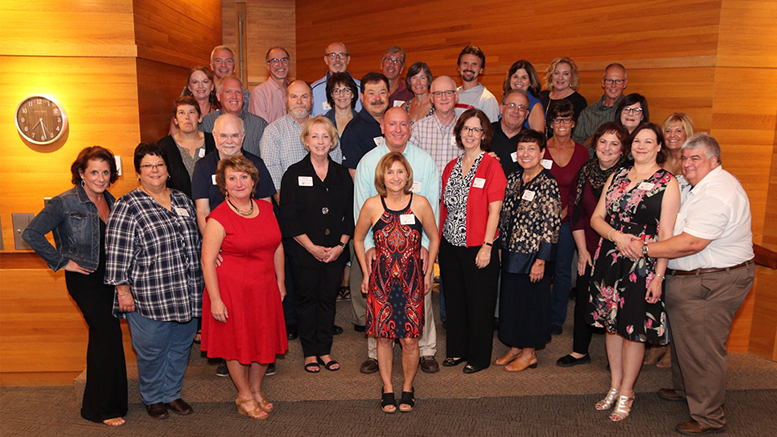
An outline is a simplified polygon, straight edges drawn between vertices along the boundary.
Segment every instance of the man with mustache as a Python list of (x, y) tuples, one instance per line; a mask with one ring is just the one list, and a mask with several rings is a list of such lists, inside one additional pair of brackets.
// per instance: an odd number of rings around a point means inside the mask
[(400, 77), (405, 65), (406, 53), (401, 47), (393, 46), (385, 50), (382, 57), (381, 66), (382, 73), (388, 78), (390, 94), (389, 99), (389, 107), (401, 106), (414, 97), (413, 93), (408, 89), (404, 78)]
[(498, 120), (499, 116), (499, 105), (494, 95), (476, 80), (483, 72), (485, 65), (485, 56), (482, 50), (476, 46), (466, 46), (460, 53), (458, 59), (458, 70), (462, 79), (462, 86), (458, 88), (459, 94), (458, 104), (456, 106), (456, 111), (457, 115), (461, 115), (466, 109), (475, 108), (482, 110), (488, 117), (492, 123)]
[(287, 51), (281, 47), (272, 47), (266, 54), (266, 65), (269, 72), (269, 76), (265, 82), (255, 87), (251, 94), (249, 109), (250, 112), (264, 119), (269, 123), (273, 122), (286, 114), (286, 96), (287, 78), (290, 68), (290, 57)]
[[(326, 83), (332, 73), (344, 72), (350, 75), (347, 71), (347, 67), (351, 59), (347, 46), (341, 42), (333, 42), (327, 46), (323, 59), (329, 69), (324, 77), (316, 81), (311, 84), (313, 99), (315, 103), (311, 113), (312, 116), (322, 115), (331, 109), (326, 96)], [(359, 112), (362, 108), (361, 103), (357, 101), (355, 110)], [(359, 87), (360, 81), (354, 78), (355, 82)]]
[(242, 144), (244, 149), (255, 155), (259, 155), (259, 144), (267, 124), (264, 119), (246, 111), (244, 108), (244, 97), (242, 81), (237, 76), (229, 75), (220, 79), (217, 84), (217, 97), (223, 108), (204, 116), (199, 129), (207, 133), (213, 133), (215, 120), (223, 114), (228, 114), (235, 115), (243, 121), (245, 130), (245, 137)]
[[(389, 81), (382, 73), (370, 72), (361, 79), (360, 96), (364, 108), (358, 112), (346, 127), (341, 138), (342, 156), (342, 165), (349, 169), (353, 178), (358, 164), (364, 154), (375, 148), (382, 135), (380, 124), (388, 107), (389, 91)], [(357, 285), (357, 293), (361, 293), (359, 287), (360, 281)]]

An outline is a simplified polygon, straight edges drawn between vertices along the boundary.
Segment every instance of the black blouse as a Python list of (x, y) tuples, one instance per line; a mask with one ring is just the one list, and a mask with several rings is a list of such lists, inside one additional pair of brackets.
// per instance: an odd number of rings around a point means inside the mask
[[(167, 187), (176, 189), (184, 193), (191, 199), (192, 195), (191, 181), (193, 177), (189, 173), (184, 163), (177, 145), (171, 134), (157, 141), (157, 144), (165, 150), (167, 157), (167, 161), (168, 171), (170, 178), (167, 183)], [(216, 149), (213, 136), (205, 133), (205, 152), (201, 158)]]

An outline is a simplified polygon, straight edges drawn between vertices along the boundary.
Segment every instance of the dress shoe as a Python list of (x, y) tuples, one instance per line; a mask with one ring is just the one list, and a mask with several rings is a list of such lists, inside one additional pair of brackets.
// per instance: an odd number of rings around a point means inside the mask
[(686, 421), (675, 426), (675, 431), (682, 434), (687, 435), (695, 436), (712, 434), (724, 432), (726, 431), (727, 427), (726, 425), (720, 428), (705, 428), (700, 424), (694, 420)]
[(229, 371), (226, 362), (222, 360), (220, 364), (217, 367), (216, 372), (216, 376), (221, 377), (225, 377), (229, 376)]
[(276, 363), (274, 362), (270, 364), (269, 363), (267, 370), (265, 374), (265, 376), (271, 376), (275, 374), (276, 372)]
[(164, 403), (158, 402), (160, 403), (155, 403), (148, 405), (146, 405), (147, 411), (150, 416), (155, 419), (165, 419), (169, 417), (169, 414), (166, 408)]
[(560, 325), (553, 324), (552, 326), (551, 324), (551, 334), (554, 335), (561, 335), (563, 332), (563, 327)]
[(296, 324), (292, 325), (288, 325), (286, 326), (287, 334), (287, 339), (290, 341), (294, 340), (298, 338), (298, 329)]
[(675, 402), (685, 401), (685, 398), (679, 395), (674, 389), (666, 388), (661, 388), (657, 393), (658, 397), (664, 400)]
[(354, 324), (354, 331), (362, 333), (365, 332), (366, 328), (365, 325), (362, 325)]
[(576, 365), (585, 364), (591, 364), (591, 359), (589, 354), (585, 354), (582, 358), (576, 358), (570, 354), (565, 356), (558, 359), (556, 363), (559, 367), (571, 367)]
[(377, 360), (370, 358), (365, 360), (360, 367), (360, 372), (366, 374), (372, 374), (378, 372), (379, 369)]
[(333, 330), (333, 335), (339, 335), (343, 334), (344, 331), (342, 327), (337, 325), (334, 325)]
[(467, 374), (471, 374), (476, 373), (484, 369), (486, 367), (481, 367), (475, 366), (471, 364), (466, 364), (463, 369), (463, 373)]
[(170, 410), (177, 414), (182, 415), (187, 415), (193, 413), (193, 408), (186, 402), (180, 398), (165, 404), (165, 407)]
[(439, 372), (439, 366), (434, 356), (422, 356), (420, 359), (420, 364), (421, 370), (425, 373), (435, 373)]
[(456, 358), (450, 357), (448, 357), (443, 361), (442, 365), (445, 367), (453, 367), (458, 365), (465, 361), (467, 359), (464, 357)]

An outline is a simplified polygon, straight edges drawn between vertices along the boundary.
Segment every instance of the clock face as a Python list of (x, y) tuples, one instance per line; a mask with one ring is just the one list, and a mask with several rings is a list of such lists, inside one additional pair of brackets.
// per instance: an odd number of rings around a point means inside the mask
[(36, 95), (27, 98), (21, 102), (17, 108), (15, 121), (17, 129), (22, 136), (29, 142), (40, 145), (45, 145), (50, 144), (61, 138), (67, 127), (67, 116), (65, 112), (52, 98)]

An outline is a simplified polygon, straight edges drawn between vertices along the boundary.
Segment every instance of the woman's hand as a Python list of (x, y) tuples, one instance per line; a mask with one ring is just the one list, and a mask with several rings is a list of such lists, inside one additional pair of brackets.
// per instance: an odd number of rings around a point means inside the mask
[(117, 289), (117, 293), (119, 306), (119, 310), (122, 312), (131, 312), (135, 311), (135, 305), (133, 296), (127, 285), (126, 288), (123, 292), (121, 289)]
[(312, 245), (306, 249), (317, 261), (324, 262), (328, 255), (326, 249), (322, 246), (316, 245)]
[(63, 268), (67, 271), (79, 273), (84, 275), (88, 275), (94, 272), (93, 271), (82, 267), (72, 260), (68, 260), (68, 262)]
[(537, 259), (532, 266), (530, 273), (530, 282), (535, 283), (542, 279), (544, 275), (545, 265), (545, 261)]
[(652, 304), (656, 303), (660, 300), (662, 293), (662, 289), (663, 279), (656, 274), (655, 274), (649, 284), (647, 290), (645, 298), (646, 302)]
[(583, 276), (585, 274), (586, 266), (592, 266), (592, 260), (590, 254), (587, 250), (578, 250), (578, 264), (577, 262), (578, 274), (579, 276)]
[(424, 275), (424, 295), (428, 294), (432, 289), (433, 279), (433, 273), (428, 273)]
[(641, 257), (641, 253), (636, 251), (632, 249), (631, 244), (632, 240), (639, 239), (639, 238), (633, 235), (629, 235), (616, 231), (612, 233), (612, 240), (615, 244), (616, 247), (621, 254), (622, 255), (631, 259), (635, 260)]
[(366, 296), (368, 292), (369, 286), (369, 279), (368, 275), (365, 275), (364, 277), (360, 289), (361, 287), (361, 293)]
[(285, 299), (287, 293), (286, 291), (285, 282), (279, 281), (278, 284), (279, 289), (280, 293), (281, 301), (283, 302)]
[(490, 264), (491, 256), (491, 251), (492, 247), (487, 245), (483, 244), (478, 252), (476, 256), (475, 262), (476, 266), (480, 269), (484, 268)]
[(222, 300), (218, 299), (219, 300), (212, 300), (211, 305), (211, 312), (214, 319), (225, 324), (228, 317), (228, 313), (227, 309)]
[(345, 249), (341, 245), (337, 245), (330, 248), (323, 248), (326, 255), (322, 262), (329, 263), (338, 259)]

